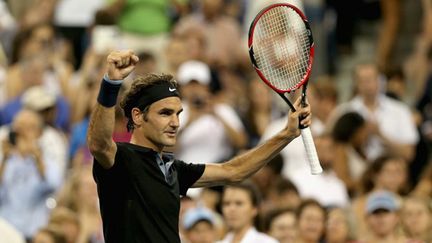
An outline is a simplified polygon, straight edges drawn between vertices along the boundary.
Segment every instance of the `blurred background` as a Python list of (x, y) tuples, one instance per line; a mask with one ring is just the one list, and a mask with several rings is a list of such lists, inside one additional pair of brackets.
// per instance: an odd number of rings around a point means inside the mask
[[(301, 137), (296, 139), (275, 158), (248, 181), (232, 186), (189, 190), (188, 196), (181, 199), (180, 229), (182, 241), (191, 243), (222, 242), (323, 242), (432, 242), (432, 21), (432, 0), (295, 0), (289, 1), (249, 0), (0, 0), (0, 243), (35, 242), (104, 243), (96, 187), (91, 170), (93, 161), (86, 144), (86, 135), (89, 119), (105, 69), (105, 58), (111, 50), (131, 49), (141, 58), (136, 69), (124, 83), (120, 97), (135, 76), (156, 72), (171, 73), (179, 83), (184, 105), (177, 147), (173, 148), (178, 159), (193, 163), (220, 163), (259, 144), (275, 134), (286, 125), (288, 106), (261, 81), (253, 69), (248, 57), (247, 32), (252, 19), (264, 7), (275, 2), (288, 2), (302, 10), (310, 21), (315, 42), (315, 56), (308, 97), (314, 117), (312, 131), (324, 173), (315, 177), (310, 174)], [(130, 137), (122, 110), (117, 106), (114, 141), (128, 141)]]

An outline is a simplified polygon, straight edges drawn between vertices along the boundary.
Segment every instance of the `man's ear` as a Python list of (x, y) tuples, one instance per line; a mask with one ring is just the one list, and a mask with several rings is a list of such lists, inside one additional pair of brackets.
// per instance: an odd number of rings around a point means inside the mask
[(137, 108), (132, 108), (131, 113), (131, 117), (133, 121), (134, 124), (139, 127), (140, 126), (141, 126), (144, 121), (143, 118), (143, 114), (141, 110)]

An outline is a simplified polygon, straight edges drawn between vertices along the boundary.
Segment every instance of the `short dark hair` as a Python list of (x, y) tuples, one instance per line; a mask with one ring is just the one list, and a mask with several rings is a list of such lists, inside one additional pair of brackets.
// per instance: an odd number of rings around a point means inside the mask
[(267, 212), (265, 216), (264, 217), (263, 228), (264, 232), (268, 232), (270, 229), (271, 225), (273, 222), (277, 217), (286, 213), (289, 213), (296, 217), (296, 211), (292, 208), (276, 208)]
[(281, 177), (276, 180), (274, 184), (274, 188), (275, 192), (279, 195), (284, 193), (286, 192), (290, 192), (290, 191), (294, 192), (299, 195), (299, 193), (298, 189), (293, 182), (288, 179)]
[(296, 214), (297, 219), (299, 219), (306, 208), (310, 206), (318, 207), (323, 213), (325, 217), (327, 216), (327, 212), (325, 208), (316, 200), (314, 199), (310, 199), (310, 198), (302, 201), (297, 209)]
[(258, 207), (260, 205), (262, 198), (258, 188), (252, 181), (248, 180), (237, 183), (228, 185), (224, 187), (224, 193), (227, 188), (234, 188), (241, 189), (247, 192), (250, 198), (251, 202), (254, 207)]
[(332, 137), (335, 141), (340, 142), (348, 142), (355, 132), (364, 125), (366, 124), (365, 120), (359, 113), (355, 112), (349, 112), (340, 116), (337, 120), (331, 132)]
[[(153, 85), (167, 82), (171, 84), (175, 87), (177, 87), (177, 83), (174, 79), (172, 75), (166, 74), (158, 74), (150, 73), (152, 74), (147, 74), (143, 76), (139, 76), (133, 80), (132, 84), (129, 90), (125, 94), (122, 99), (119, 106), (123, 109), (125, 117), (128, 119), (127, 127), (130, 132), (134, 129), (134, 125), (131, 112), (133, 108), (137, 107), (138, 105), (137, 103), (141, 96), (143, 91), (144, 90)], [(142, 111), (146, 111), (150, 105), (141, 109)]]

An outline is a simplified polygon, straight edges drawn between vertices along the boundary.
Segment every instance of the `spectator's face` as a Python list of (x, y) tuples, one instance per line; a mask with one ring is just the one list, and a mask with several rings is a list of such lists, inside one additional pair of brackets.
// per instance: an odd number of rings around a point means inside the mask
[(395, 231), (398, 221), (398, 217), (396, 213), (397, 212), (390, 212), (386, 210), (379, 210), (371, 214), (367, 215), (367, 224), (371, 233), (378, 237), (383, 237), (387, 236)]
[(415, 200), (411, 199), (407, 199), (404, 203), (401, 214), (401, 218), (402, 224), (406, 232), (410, 235), (422, 235), (430, 230), (431, 224), (431, 213), (428, 209), (426, 205), (420, 201)]
[(203, 10), (204, 15), (209, 18), (216, 16), (221, 10), (223, 6), (223, 1), (221, 0), (202, 0), (202, 4)]
[(166, 55), (167, 61), (172, 69), (177, 70), (180, 65), (181, 64), (187, 60), (188, 60), (189, 56), (187, 45), (187, 43), (183, 40), (178, 38), (176, 39), (172, 39), (169, 43), (166, 48)]
[(288, 190), (281, 193), (279, 193), (275, 191), (272, 191), (271, 194), (272, 198), (274, 198), (275, 205), (278, 207), (283, 208), (283, 207), (296, 208), (300, 205), (301, 201), (301, 199), (299, 195), (296, 191), (292, 190)]
[(298, 229), (298, 235), (303, 239), (307, 241), (314, 242), (318, 242), (322, 235), (324, 231), (324, 225), (325, 217), (324, 213), (321, 208), (314, 205), (311, 205), (304, 208), (299, 218)]
[(170, 97), (157, 101), (150, 105), (150, 107), (146, 116), (141, 112), (136, 112), (132, 111), (132, 114), (135, 124), (138, 124), (133, 132), (142, 133), (138, 136), (143, 136), (142, 138), (145, 145), (157, 151), (161, 150), (166, 146), (174, 146), (176, 142), (177, 132), (179, 125), (179, 115), (182, 110), (181, 100), (177, 97)]
[(328, 214), (328, 219), (326, 227), (326, 238), (327, 242), (345, 242), (348, 238), (349, 230), (346, 217), (343, 210), (339, 209), (332, 209)]
[(366, 99), (374, 99), (378, 95), (379, 89), (378, 71), (375, 66), (371, 65), (363, 65), (356, 68), (356, 74), (358, 94), (361, 96)]
[(194, 225), (191, 229), (186, 232), (186, 236), (188, 240), (189, 243), (214, 243), (216, 240), (216, 236), (214, 228), (209, 222), (205, 221), (201, 221)]
[(378, 174), (376, 180), (376, 185), (382, 189), (386, 189), (395, 193), (398, 193), (405, 184), (407, 179), (407, 169), (405, 161), (398, 159), (393, 159), (390, 161), (386, 162), (382, 169)]
[(253, 225), (253, 221), (257, 213), (257, 208), (253, 205), (249, 194), (246, 190), (239, 188), (230, 188), (225, 189), (223, 196), (222, 203), (222, 210), (225, 221), (229, 229), (236, 231), (244, 228)]
[(296, 218), (294, 213), (290, 212), (286, 212), (274, 218), (270, 225), (269, 234), (270, 235), (278, 240), (282, 243), (287, 243), (294, 242), (294, 240), (296, 236)]
[(199, 110), (202, 110), (209, 107), (207, 106), (210, 104), (212, 95), (207, 85), (199, 83), (196, 81), (192, 81), (187, 84), (182, 86), (181, 89), (181, 93), (184, 100), (189, 104), (191, 108), (195, 108)]

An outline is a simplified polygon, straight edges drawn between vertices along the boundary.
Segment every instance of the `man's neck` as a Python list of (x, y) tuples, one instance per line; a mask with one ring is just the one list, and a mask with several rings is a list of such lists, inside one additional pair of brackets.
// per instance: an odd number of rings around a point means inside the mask
[(241, 241), (244, 237), (247, 232), (252, 226), (249, 224), (248, 224), (238, 229), (233, 231), (233, 238), (232, 243), (237, 243), (241, 242)]

